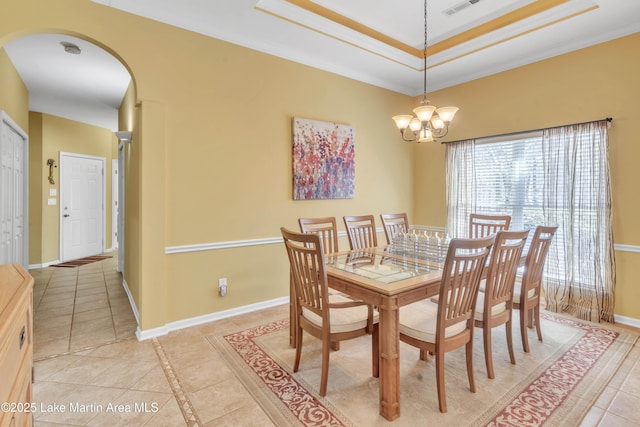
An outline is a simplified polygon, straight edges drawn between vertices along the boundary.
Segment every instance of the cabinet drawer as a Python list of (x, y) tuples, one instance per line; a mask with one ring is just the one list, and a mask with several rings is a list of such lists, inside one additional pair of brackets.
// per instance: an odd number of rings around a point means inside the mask
[(32, 397), (31, 368), (29, 363), (24, 363), (20, 372), (12, 394), (8, 400), (10, 402), (21, 403), (12, 409), (21, 410), (18, 412), (8, 412), (4, 413), (0, 412), (0, 427), (31, 427), (33, 424), (33, 414), (30, 410), (34, 409), (26, 406), (31, 403)]
[[(26, 358), (31, 359), (32, 355), (32, 337), (31, 312), (29, 303), (31, 301), (25, 298), (22, 307), (20, 307), (15, 318), (8, 325), (4, 325), (6, 334), (2, 335), (0, 343), (0, 378), (10, 379), (7, 381), (0, 381), (0, 402), (5, 402), (9, 401), (12, 389), (18, 385), (14, 383), (21, 382), (20, 378), (16, 379), (16, 375), (20, 370)], [(31, 377), (30, 368), (27, 376)], [(31, 366), (31, 362), (29, 359), (27, 365)]]

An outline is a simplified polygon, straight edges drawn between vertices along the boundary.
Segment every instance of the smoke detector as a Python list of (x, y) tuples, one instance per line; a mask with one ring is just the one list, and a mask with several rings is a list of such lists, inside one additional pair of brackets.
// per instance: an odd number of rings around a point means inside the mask
[(81, 49), (76, 44), (69, 42), (63, 41), (59, 43), (64, 47), (65, 52), (76, 55), (78, 55), (81, 53)]

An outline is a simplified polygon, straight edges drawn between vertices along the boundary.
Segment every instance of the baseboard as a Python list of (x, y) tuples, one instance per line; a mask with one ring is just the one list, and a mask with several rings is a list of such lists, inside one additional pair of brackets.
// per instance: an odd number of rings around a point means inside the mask
[[(124, 289), (126, 293), (132, 309), (135, 318), (138, 325), (140, 324), (140, 319), (139, 312), (137, 306), (126, 281), (123, 276), (122, 280), (122, 284)], [(139, 330), (139, 325), (138, 328)]]
[(163, 326), (151, 329), (142, 330), (138, 327), (136, 334), (139, 341), (145, 340), (168, 334), (170, 332), (210, 322), (248, 313), (280, 305), (289, 303), (289, 297), (287, 296), (270, 300), (218, 312), (169, 323)]
[(48, 267), (52, 265), (58, 264), (61, 262), (58, 260), (54, 261), (48, 262), (47, 263), (37, 264), (29, 264), (28, 269), (37, 269), (44, 268)]
[[(146, 330), (142, 330), (138, 327), (136, 334), (138, 340), (141, 341), (165, 335), (173, 331), (179, 330), (198, 325), (239, 315), (245, 314), (259, 310), (289, 303), (289, 298), (288, 296), (262, 302), (204, 315), (191, 318), (169, 323), (163, 326)], [(633, 318), (617, 315), (615, 315), (615, 321), (618, 323), (638, 328), (640, 328), (640, 319)], [(139, 320), (137, 309), (131, 298), (130, 298), (136, 319)], [(127, 287), (125, 286), (128, 295), (130, 295)]]
[(619, 323), (624, 325), (631, 326), (636, 328), (640, 328), (640, 319), (617, 315), (614, 315), (614, 319), (616, 323)]

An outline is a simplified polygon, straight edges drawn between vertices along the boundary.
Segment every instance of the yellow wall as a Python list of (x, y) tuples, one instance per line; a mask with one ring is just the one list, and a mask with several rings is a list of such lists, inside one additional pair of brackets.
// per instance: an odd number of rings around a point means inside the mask
[(0, 109), (6, 112), (9, 116), (25, 133), (28, 132), (28, 91), (24, 83), (11, 62), (5, 50), (1, 48), (2, 44), (0, 42)]
[[(48, 181), (48, 167), (45, 167), (46, 161), (43, 155), (43, 146), (42, 142), (43, 128), (43, 115), (38, 113), (29, 113), (29, 127), (27, 131), (29, 135), (29, 236), (29, 264), (34, 265), (43, 264), (43, 219), (44, 209), (47, 204), (43, 194), (43, 187)], [(47, 244), (53, 244), (57, 243), (57, 240)], [(55, 257), (51, 261), (59, 259)]]
[[(610, 147), (609, 154), (612, 180), (614, 241), (619, 245), (633, 245), (635, 252), (617, 251), (617, 285), (615, 314), (640, 320), (640, 289), (637, 285), (640, 275), (637, 268), (640, 258), (637, 248), (640, 244), (640, 228), (637, 221), (640, 209), (637, 185), (640, 180), (640, 172), (637, 161), (640, 155), (637, 133), (637, 125), (640, 114), (640, 84), (637, 79), (640, 74), (640, 33), (622, 38), (440, 91), (431, 95), (435, 105), (452, 104), (460, 108), (447, 141), (556, 126), (610, 117), (614, 119), (609, 133)], [(445, 202), (444, 145), (432, 144), (416, 150), (415, 177), (415, 214), (417, 222), (444, 226), (446, 219)]]
[[(216, 55), (198, 55), (195, 73), (188, 59), (182, 57), (176, 62), (186, 67), (173, 72), (190, 76), (192, 86), (169, 85), (165, 89), (172, 102), (166, 104), (166, 246), (179, 246), (278, 237), (280, 225), (297, 229), (296, 219), (301, 216), (337, 216), (412, 210), (411, 146), (399, 144), (390, 118), (396, 111), (408, 108), (406, 98), (377, 88), (225, 43), (193, 37), (188, 44), (201, 53), (213, 49)], [(279, 244), (171, 255), (167, 257), (167, 300), (172, 302), (167, 308), (166, 318), (176, 320), (209, 313), (288, 295), (288, 276), (284, 249)], [(356, 138), (356, 197), (351, 200), (317, 201), (292, 201), (291, 127), (294, 116), (345, 123), (354, 127)], [(228, 277), (229, 293), (224, 299), (217, 296), (217, 278)], [(140, 87), (144, 79), (137, 73)], [(155, 184), (162, 185), (159, 176)]]
[[(118, 250), (124, 252), (124, 261), (125, 267), (123, 273), (124, 279), (129, 289), (130, 294), (138, 308), (141, 304), (140, 261), (139, 214), (140, 207), (138, 202), (140, 198), (139, 184), (140, 180), (139, 173), (140, 168), (139, 157), (139, 150), (133, 151), (128, 143), (123, 145), (123, 164), (119, 164), (119, 172), (124, 181), (124, 203), (120, 208), (120, 212), (126, 212), (126, 221), (124, 225), (124, 245)], [(119, 131), (132, 131), (132, 139), (136, 144), (140, 144), (140, 135), (138, 131), (135, 87), (132, 80), (127, 90), (118, 112)]]

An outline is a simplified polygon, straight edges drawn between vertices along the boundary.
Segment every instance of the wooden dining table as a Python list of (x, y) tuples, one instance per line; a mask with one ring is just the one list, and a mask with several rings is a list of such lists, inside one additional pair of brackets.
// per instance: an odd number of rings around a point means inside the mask
[[(392, 245), (339, 252), (326, 255), (325, 262), (328, 279), (328, 287), (377, 307), (379, 315), (379, 342), (380, 354), (379, 377), (379, 414), (392, 422), (400, 416), (400, 354), (399, 313), (401, 307), (439, 294), (444, 263), (448, 246), (448, 242), (441, 245), (427, 245), (417, 250), (405, 245)], [(290, 345), (295, 346), (295, 319), (292, 299), (291, 318)], [(519, 264), (523, 265), (527, 253), (524, 250)]]
[(359, 299), (377, 307), (379, 315), (380, 368), (379, 373), (379, 413), (388, 420), (392, 421), (400, 417), (400, 364), (399, 311), (400, 307), (439, 294), (444, 258), (445, 254), (441, 254), (431, 259), (418, 259), (394, 252), (391, 247), (378, 247), (331, 254), (326, 257), (326, 268), (329, 286), (354, 298)]

